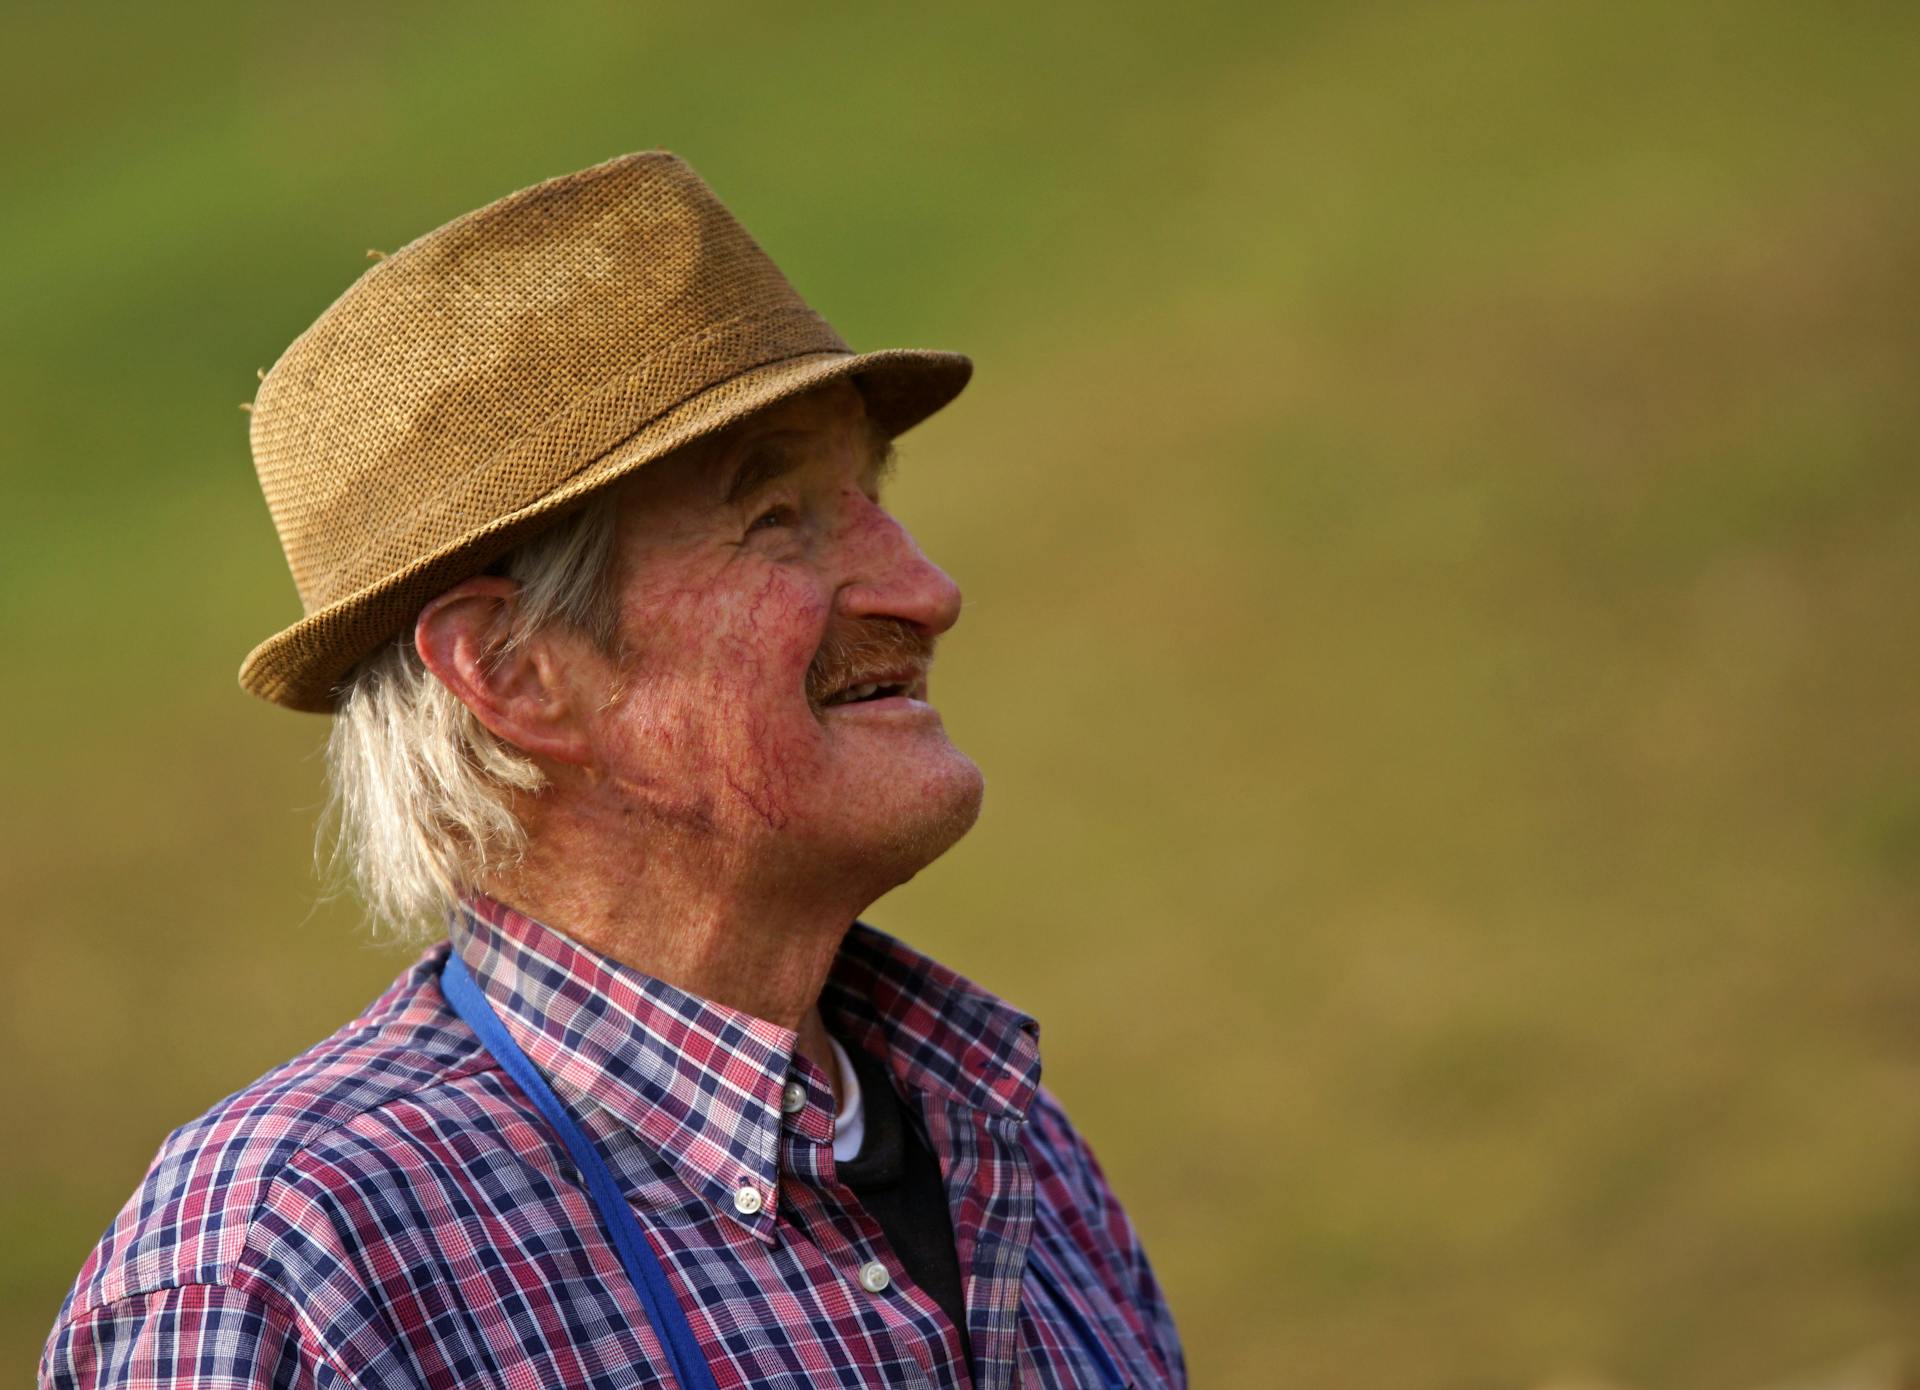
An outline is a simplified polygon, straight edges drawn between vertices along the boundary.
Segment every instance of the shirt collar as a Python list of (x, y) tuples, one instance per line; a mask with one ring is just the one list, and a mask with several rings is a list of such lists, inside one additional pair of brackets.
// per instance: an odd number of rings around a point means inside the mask
[[(452, 944), (515, 1040), (572, 1107), (591, 1102), (661, 1155), (700, 1198), (764, 1239), (772, 1239), (778, 1192), (783, 1090), (790, 1077), (801, 1080), (817, 1103), (831, 1096), (825, 1076), (796, 1054), (796, 1034), (787, 1028), (692, 994), (612, 960), (502, 903), (473, 895), (452, 915)], [(1016, 1120), (1024, 1118), (1040, 1080), (1036, 1023), (990, 993), (880, 931), (855, 922), (829, 975), (820, 1005), (830, 1029), (849, 1045), (884, 1059), (902, 1088)], [(832, 1118), (818, 1103), (801, 1128), (806, 1138), (829, 1140)], [(733, 1195), (750, 1182), (762, 1197), (759, 1211), (738, 1212)]]

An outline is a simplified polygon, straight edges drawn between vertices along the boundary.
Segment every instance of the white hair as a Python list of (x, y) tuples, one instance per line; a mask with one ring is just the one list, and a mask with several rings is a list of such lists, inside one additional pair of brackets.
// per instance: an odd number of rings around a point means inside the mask
[[(378, 928), (405, 938), (438, 932), (451, 905), (488, 870), (514, 862), (525, 849), (526, 835), (510, 804), (513, 793), (537, 793), (547, 780), (530, 757), (493, 734), (420, 660), (410, 627), (354, 668), (343, 683), (326, 749), (330, 790), (318, 857), (332, 879), (351, 878)], [(581, 631), (605, 652), (616, 649), (617, 601), (614, 579), (615, 493), (611, 489), (510, 553), (488, 571), (516, 580), (521, 589), (504, 651), (555, 624)]]

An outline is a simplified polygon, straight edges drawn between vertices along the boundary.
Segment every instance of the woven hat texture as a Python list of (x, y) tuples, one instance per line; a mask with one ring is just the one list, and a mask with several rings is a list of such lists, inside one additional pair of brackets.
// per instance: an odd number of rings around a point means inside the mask
[(330, 711), (341, 679), (356, 663), (408, 627), (424, 603), (634, 469), (774, 403), (839, 377), (855, 380), (877, 425), (895, 436), (950, 401), (965, 386), (972, 364), (958, 353), (898, 349), (857, 355), (803, 300), (702, 180), (680, 159), (660, 151), (630, 155), (517, 192), (430, 232), (371, 267), (291, 345), (261, 382), (251, 413), (251, 453), (306, 616), (252, 650), (239, 672), (244, 689), (289, 709)]

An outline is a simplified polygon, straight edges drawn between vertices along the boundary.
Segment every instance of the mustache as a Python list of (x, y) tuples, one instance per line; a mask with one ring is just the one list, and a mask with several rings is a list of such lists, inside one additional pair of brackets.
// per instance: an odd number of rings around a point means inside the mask
[(806, 697), (817, 715), (828, 697), (867, 676), (908, 667), (924, 672), (932, 663), (935, 639), (902, 620), (882, 618), (852, 620), (829, 631), (809, 668), (806, 680)]

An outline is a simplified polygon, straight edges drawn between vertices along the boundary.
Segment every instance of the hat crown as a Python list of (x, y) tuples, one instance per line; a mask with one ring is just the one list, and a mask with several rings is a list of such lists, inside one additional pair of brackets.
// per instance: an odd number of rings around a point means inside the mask
[(850, 352), (692, 169), (671, 154), (658, 151), (627, 156), (517, 192), (430, 232), (369, 268), (285, 353), (261, 382), (250, 421), (255, 468), (307, 614), (383, 581), (549, 492), (659, 415), (704, 390), (762, 365), (804, 355)]

